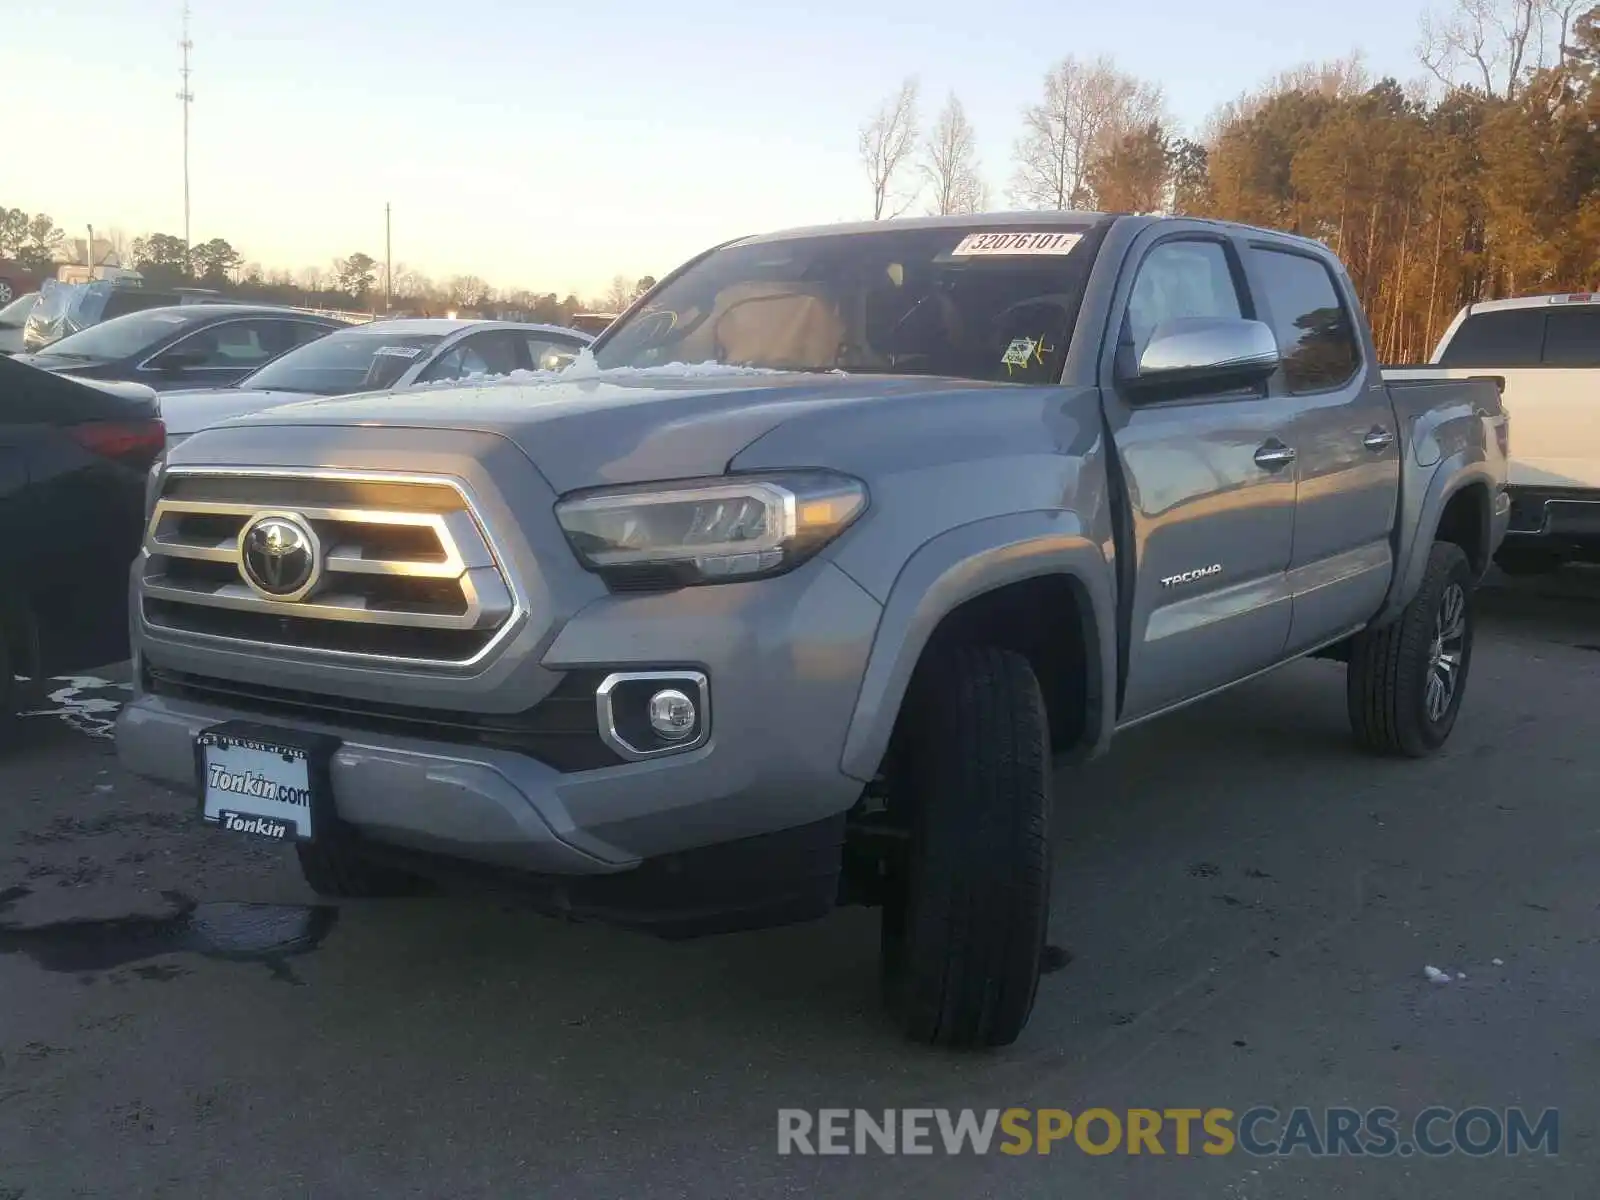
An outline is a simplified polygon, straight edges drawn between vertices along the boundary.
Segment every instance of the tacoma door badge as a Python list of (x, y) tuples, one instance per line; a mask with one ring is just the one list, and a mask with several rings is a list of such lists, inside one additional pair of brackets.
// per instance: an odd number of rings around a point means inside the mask
[(1190, 583), (1218, 574), (1222, 571), (1221, 563), (1215, 563), (1209, 566), (1178, 573), (1161, 579), (1162, 586), (1167, 588)]

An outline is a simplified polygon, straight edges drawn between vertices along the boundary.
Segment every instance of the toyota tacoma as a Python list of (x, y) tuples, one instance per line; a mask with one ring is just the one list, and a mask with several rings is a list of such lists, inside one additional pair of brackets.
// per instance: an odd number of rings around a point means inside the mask
[(118, 719), (119, 756), (134, 772), (191, 790), (199, 820), (293, 845), (309, 885), (328, 896), (391, 895), (446, 876), (519, 888), (549, 911), (682, 937), (815, 918), (842, 903), (881, 906), (885, 997), (909, 1037), (943, 1045), (1006, 1045), (1026, 1026), (1039, 981), (1051, 885), (1052, 771), (1103, 751), (1115, 733), (1309, 654), (1343, 661), (1354, 740), (1377, 752), (1422, 758), (1442, 746), (1458, 717), (1473, 652), (1475, 591), (1507, 524), (1507, 424), (1493, 379), (1386, 384), (1350, 279), (1323, 244), (1266, 230), (1181, 218), (1041, 212), (841, 225), (737, 239), (696, 257), (639, 299), (567, 371), (500, 383), (304, 402), (238, 418), (190, 437), (150, 474), (144, 549), (132, 572), (135, 697)]

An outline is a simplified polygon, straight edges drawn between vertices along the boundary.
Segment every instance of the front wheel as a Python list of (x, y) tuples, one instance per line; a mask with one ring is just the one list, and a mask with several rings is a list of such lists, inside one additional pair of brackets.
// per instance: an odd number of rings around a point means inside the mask
[(1453, 728), (1465, 690), (1472, 653), (1475, 627), (1474, 576), (1464, 551), (1453, 543), (1435, 542), (1431, 548), (1421, 587), (1396, 621), (1381, 629), (1362, 632), (1353, 639), (1347, 676), (1347, 697), (1350, 722), (1359, 740), (1373, 751), (1416, 758), (1427, 757), (1444, 744)]
[(955, 646), (940, 650), (920, 666), (907, 699), (909, 724), (891, 784), (891, 810), (904, 812), (910, 832), (908, 852), (892, 873), (883, 916), (883, 950), (887, 1000), (907, 1035), (916, 1041), (953, 1047), (998, 1046), (1013, 1043), (1030, 1017), (1038, 985), (1048, 917), (1050, 884), (1048, 723), (1040, 688), (1027, 660), (1014, 652), (987, 646)]

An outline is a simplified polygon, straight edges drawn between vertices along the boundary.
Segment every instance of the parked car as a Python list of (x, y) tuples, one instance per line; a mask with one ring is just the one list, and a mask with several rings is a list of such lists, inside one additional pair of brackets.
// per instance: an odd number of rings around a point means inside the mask
[(1474, 589), (1505, 529), (1506, 420), (1488, 379), (1387, 385), (1349, 277), (1321, 242), (1204, 220), (1050, 212), (830, 226), (734, 241), (692, 261), (595, 341), (593, 356), (542, 382), (317, 401), (235, 418), (172, 449), (152, 485), (145, 548), (136, 567), (135, 697), (118, 718), (119, 754), (134, 772), (192, 789), (198, 814), (226, 829), (293, 843), (307, 881), (327, 895), (405, 891), (419, 875), (517, 881), (552, 910), (681, 936), (819, 917), (841, 901), (881, 904), (888, 999), (909, 1036), (935, 1044), (1007, 1044), (1029, 1019), (1045, 944), (1053, 826), (1051, 752), (1091, 756), (1123, 730), (1308, 654), (1345, 662), (1349, 718), (1359, 744), (1390, 755), (1427, 756), (1455, 726), (1474, 650)]
[(38, 298), (38, 293), (25, 293), (0, 308), (0, 355), (11, 355), (20, 352), (23, 347), (23, 332), (26, 321)]
[(25, 322), (22, 349), (29, 353), (38, 353), (64, 338), (101, 322), (132, 313), (158, 307), (223, 302), (223, 297), (215, 289), (193, 288), (151, 289), (118, 277), (78, 281), (46, 280), (40, 287), (38, 301)]
[(509, 374), (519, 370), (556, 370), (568, 365), (593, 339), (587, 334), (563, 327), (482, 320), (398, 319), (343, 329), (272, 361), (230, 388), (169, 393), (163, 403), (170, 447), (200, 429), (229, 417), (318, 396), (330, 396), (377, 390), (400, 390), (416, 384)]
[(1510, 575), (1551, 572), (1569, 561), (1600, 562), (1600, 426), (1595, 398), (1600, 394), (1600, 293), (1585, 292), (1474, 303), (1463, 307), (1442, 336), (1427, 367), (1389, 369), (1395, 379), (1441, 379), (1490, 374), (1503, 380), (1505, 407), (1516, 423), (1510, 463), (1511, 518), (1506, 538), (1495, 562)]
[(141, 543), (147, 471), (165, 445), (155, 390), (135, 383), (88, 381), (41, 371), (0, 356), (0, 734), (12, 723), (18, 692), (16, 677), (46, 678), (128, 658), (127, 574)]
[(233, 383), (293, 348), (351, 326), (346, 321), (280, 307), (218, 304), (202, 304), (154, 308), (104, 321), (53, 343), (40, 353), (17, 355), (16, 360), (45, 371), (68, 372), (84, 378), (138, 381), (158, 391)]
[(40, 281), (35, 273), (14, 260), (0, 257), (0, 307), (7, 305), (17, 297), (29, 292), (36, 292), (40, 286)]

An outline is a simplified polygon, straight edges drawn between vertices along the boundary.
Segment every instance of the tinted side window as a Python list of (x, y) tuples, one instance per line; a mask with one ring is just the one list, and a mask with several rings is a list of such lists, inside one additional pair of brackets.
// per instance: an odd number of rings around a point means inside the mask
[(1175, 321), (1193, 318), (1239, 318), (1243, 314), (1224, 248), (1219, 243), (1204, 241), (1172, 241), (1159, 244), (1141, 263), (1129, 300), (1127, 319), (1136, 362), (1158, 327)]
[(182, 356), (185, 365), (193, 369), (248, 369), (261, 365), (281, 352), (284, 333), (283, 322), (266, 319), (228, 321), (200, 330), (177, 342), (159, 357), (164, 361), (170, 356)]
[(532, 368), (536, 370), (549, 370), (558, 369), (574, 359), (584, 344), (578, 340), (544, 333), (529, 333), (525, 338), (528, 356)]
[(1303, 254), (1252, 247), (1248, 252), (1254, 278), (1258, 281), (1283, 360), (1286, 386), (1291, 395), (1335, 388), (1353, 378), (1361, 360), (1353, 323), (1328, 267), (1320, 260)]
[(514, 332), (501, 330), (469, 336), (446, 352), (422, 374), (421, 381), (462, 379), (478, 376), (506, 375), (518, 369), (517, 349)]
[(1600, 307), (1585, 306), (1550, 311), (1547, 318), (1543, 351), (1543, 362), (1548, 365), (1568, 367), (1600, 367)]
[(1538, 365), (1541, 360), (1541, 349), (1545, 334), (1545, 312), (1541, 309), (1510, 309), (1470, 315), (1460, 326), (1444, 348), (1439, 365), (1462, 367), (1516, 367)]
[(283, 345), (284, 350), (292, 349), (319, 339), (334, 330), (330, 327), (302, 321), (288, 323), (289, 329)]

